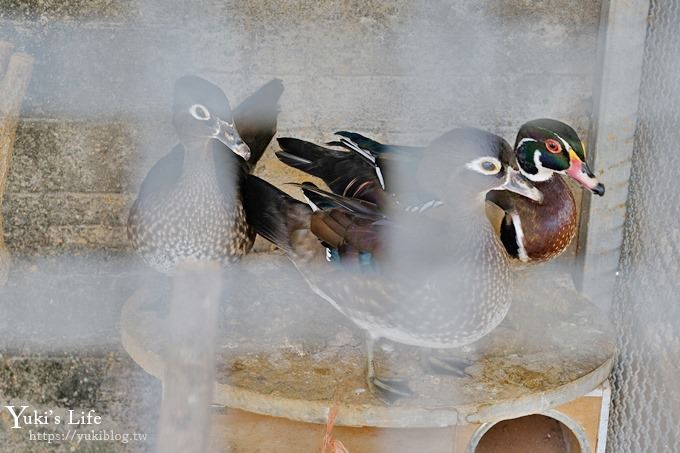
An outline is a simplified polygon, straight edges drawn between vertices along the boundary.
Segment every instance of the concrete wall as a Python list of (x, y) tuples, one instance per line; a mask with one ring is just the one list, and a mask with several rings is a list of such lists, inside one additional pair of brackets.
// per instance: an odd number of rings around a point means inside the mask
[[(490, 129), (512, 141), (519, 125), (530, 118), (549, 116), (569, 121), (585, 137), (589, 124), (600, 2), (596, 0), (463, 0), (444, 2), (393, 0), (201, 1), (127, 0), (0, 0), (0, 36), (37, 57), (34, 75), (23, 109), (4, 209), (6, 242), (16, 252), (47, 252), (85, 248), (126, 249), (125, 225), (127, 210), (147, 169), (176, 142), (170, 122), (171, 87), (176, 77), (195, 72), (221, 85), (234, 104), (272, 77), (281, 77), (285, 84), (279, 133), (326, 141), (334, 130), (349, 128), (394, 142), (422, 144), (454, 125), (472, 125)], [(269, 155), (258, 171), (278, 183), (293, 178)]]

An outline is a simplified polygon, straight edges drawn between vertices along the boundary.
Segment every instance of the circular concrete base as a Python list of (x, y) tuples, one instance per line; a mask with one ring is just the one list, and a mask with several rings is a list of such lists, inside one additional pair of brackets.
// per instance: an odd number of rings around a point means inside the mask
[[(557, 279), (547, 268), (523, 270), (516, 277), (515, 299), (508, 317), (500, 327), (475, 344), (455, 350), (435, 351), (384, 343), (376, 358), (380, 375), (405, 377), (416, 394), (387, 406), (366, 391), (363, 334), (326, 302), (311, 293), (285, 257), (268, 254), (251, 255), (239, 269), (231, 272), (221, 305), (218, 369), (214, 395), (215, 403), (256, 413), (315, 423), (324, 423), (330, 406), (339, 405), (337, 425), (387, 427), (435, 427), (491, 422), (540, 412), (588, 393), (608, 377), (614, 352), (613, 336), (604, 316), (577, 294), (567, 279)], [(163, 379), (164, 322), (168, 305), (156, 290), (138, 290), (126, 303), (122, 316), (122, 342), (129, 354), (149, 373)], [(427, 354), (468, 359), (472, 362), (465, 378), (436, 374), (425, 366)]]

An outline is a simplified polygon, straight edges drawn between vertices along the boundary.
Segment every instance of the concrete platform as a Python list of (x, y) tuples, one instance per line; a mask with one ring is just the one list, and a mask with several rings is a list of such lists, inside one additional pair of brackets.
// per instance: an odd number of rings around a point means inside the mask
[[(232, 282), (225, 294), (221, 309), (218, 368), (214, 397), (215, 404), (261, 414), (314, 423), (325, 423), (330, 406), (339, 405), (337, 425), (397, 428), (422, 428), (485, 423), (541, 412), (586, 394), (606, 379), (611, 369), (614, 345), (610, 328), (602, 314), (578, 295), (565, 277), (556, 278), (550, 269), (519, 271), (516, 280), (515, 300), (506, 322), (485, 338), (469, 347), (441, 352), (390, 344), (377, 355), (378, 366), (384, 374), (405, 377), (417, 395), (386, 406), (367, 391), (364, 379), (365, 356), (362, 333), (325, 302), (310, 292), (285, 257), (274, 255), (253, 255), (228, 279)], [(127, 301), (122, 314), (122, 343), (135, 361), (151, 374), (162, 380), (165, 368), (160, 358), (164, 345), (164, 322), (167, 306), (158, 290), (140, 289)], [(464, 378), (434, 374), (423, 366), (422, 355), (429, 353), (444, 354), (474, 361)]]

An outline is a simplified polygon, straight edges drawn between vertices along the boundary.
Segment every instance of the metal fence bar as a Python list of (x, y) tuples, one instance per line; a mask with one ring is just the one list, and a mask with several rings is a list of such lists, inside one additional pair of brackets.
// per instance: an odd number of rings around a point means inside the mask
[(156, 451), (160, 453), (189, 452), (208, 452), (210, 420), (210, 407), (212, 400), (215, 371), (215, 359), (219, 294), (222, 286), (220, 268), (216, 263), (187, 263), (179, 268), (174, 281), (173, 294), (168, 323), (166, 350), (164, 354), (165, 374), (163, 380), (163, 398)]

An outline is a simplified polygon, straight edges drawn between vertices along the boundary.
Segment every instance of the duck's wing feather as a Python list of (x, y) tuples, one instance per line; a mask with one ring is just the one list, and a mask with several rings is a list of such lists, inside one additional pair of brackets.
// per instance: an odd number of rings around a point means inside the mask
[(251, 155), (248, 163), (250, 170), (254, 168), (276, 133), (278, 115), (280, 111), (279, 100), (284, 90), (283, 82), (279, 79), (273, 79), (258, 90), (241, 103), (234, 111), (234, 122), (240, 136), (250, 149)]
[[(349, 131), (337, 131), (335, 134), (350, 140), (359, 147), (371, 153), (376, 158), (386, 153), (397, 153), (405, 155), (414, 154), (412, 155), (417, 155), (422, 151), (422, 147), (399, 145), (383, 144), (358, 133)], [(338, 143), (342, 145), (342, 141), (332, 143), (336, 144)]]
[(379, 207), (375, 204), (368, 201), (344, 196), (323, 190), (308, 181), (297, 185), (302, 189), (303, 193), (314, 210), (324, 210), (336, 208), (342, 208), (354, 214), (378, 218), (382, 217), (379, 211)]
[(423, 200), (423, 205), (433, 198), (416, 183), (416, 171), (422, 155), (419, 147), (399, 147), (391, 145), (383, 145), (359, 134), (345, 131), (339, 131), (340, 139), (326, 144), (344, 149), (334, 149), (293, 138), (278, 138), (282, 150), (276, 154), (280, 160), (288, 165), (306, 172), (323, 180), (333, 193), (347, 197), (356, 198), (371, 202), (383, 207), (394, 202), (407, 206), (418, 204), (417, 200)]
[(271, 184), (253, 175), (248, 175), (243, 186), (243, 198), (247, 221), (258, 234), (287, 252), (292, 253), (300, 253), (301, 249), (309, 245), (310, 238), (315, 242), (311, 246), (318, 245), (318, 241), (309, 234), (309, 228), (312, 211), (306, 204), (295, 199)]
[(362, 155), (351, 152), (342, 151), (324, 147), (306, 141), (293, 138), (279, 138), (278, 142), (282, 150), (275, 155), (284, 163), (323, 180), (333, 193), (340, 195), (363, 199), (375, 203), (379, 203), (384, 194), (380, 179), (376, 171), (374, 162)]
[(374, 169), (380, 180), (382, 187), (386, 192), (394, 195), (398, 201), (405, 205), (413, 204), (412, 200), (428, 200), (432, 197), (424, 192), (416, 181), (416, 173), (420, 162), (423, 156), (423, 147), (394, 145), (383, 144), (355, 132), (339, 131), (335, 133), (342, 138), (328, 144), (338, 146), (356, 152), (372, 162)]
[(369, 202), (345, 197), (322, 190), (310, 183), (302, 183), (300, 187), (314, 211), (311, 218), (310, 229), (322, 243), (340, 257), (345, 260), (349, 257), (355, 257), (359, 254), (369, 254), (379, 256), (383, 254), (383, 240), (386, 235), (386, 230), (392, 226), (392, 222), (380, 212), (378, 206)]

